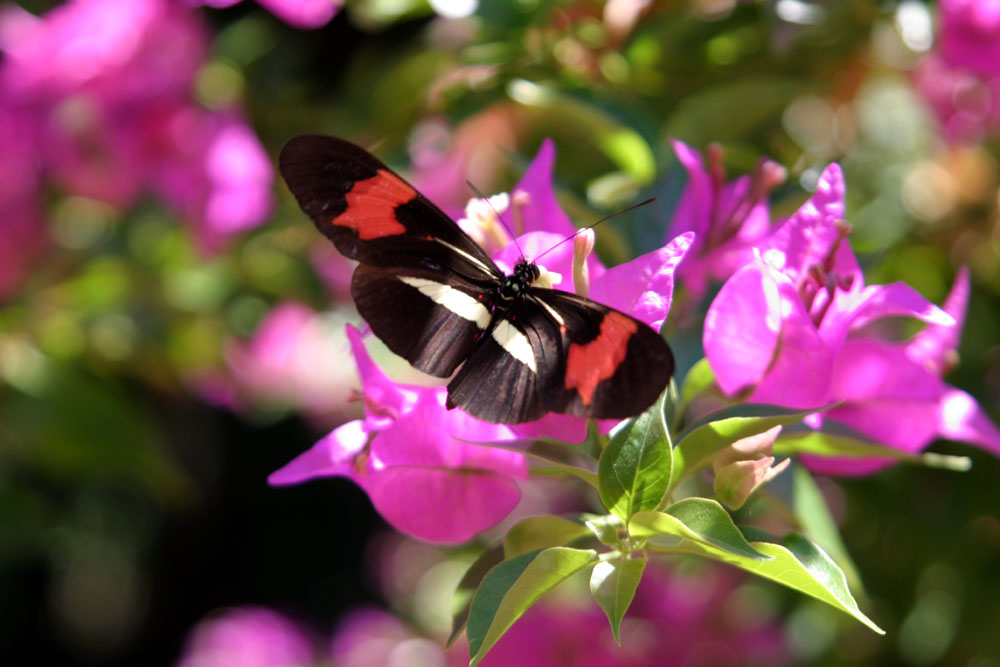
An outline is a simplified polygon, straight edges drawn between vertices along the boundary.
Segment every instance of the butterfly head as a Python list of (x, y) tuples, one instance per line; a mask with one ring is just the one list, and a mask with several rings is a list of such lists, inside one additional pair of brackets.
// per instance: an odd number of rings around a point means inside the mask
[(520, 262), (515, 266), (513, 274), (507, 277), (499, 288), (499, 296), (502, 303), (510, 303), (516, 299), (534, 282), (540, 277), (541, 273), (536, 264), (525, 262)]

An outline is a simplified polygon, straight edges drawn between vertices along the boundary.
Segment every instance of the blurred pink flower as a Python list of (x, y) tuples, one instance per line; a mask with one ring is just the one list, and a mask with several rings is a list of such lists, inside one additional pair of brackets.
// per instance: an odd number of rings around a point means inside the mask
[(154, 167), (152, 187), (194, 226), (194, 233), (203, 249), (217, 251), (228, 239), (261, 223), (272, 208), (273, 168), (266, 152), (250, 128), (236, 117), (217, 114), (191, 107), (179, 109), (169, 117), (162, 136), (171, 143), (171, 154)]
[(72, 0), (37, 18), (11, 5), (0, 11), (0, 49), (5, 55), (0, 67), (0, 91), (20, 113), (30, 116), (35, 124), (30, 136), (40, 175), (55, 182), (65, 193), (98, 199), (123, 209), (133, 204), (143, 191), (157, 192), (195, 227), (195, 234), (205, 250), (214, 250), (236, 233), (263, 222), (271, 209), (273, 173), (264, 149), (236, 112), (210, 112), (193, 104), (191, 92), (195, 74), (208, 53), (208, 35), (199, 16), (179, 3), (163, 0)]
[(939, 30), (936, 49), (920, 62), (914, 74), (916, 86), (942, 124), (945, 136), (953, 142), (977, 142), (1000, 128), (1000, 3), (995, 0), (942, 0), (939, 4)]
[[(754, 259), (737, 271), (723, 286), (705, 316), (704, 347), (720, 388), (729, 395), (745, 393), (748, 401), (808, 409), (837, 403), (836, 407), (808, 419), (815, 428), (828, 419), (845, 424), (883, 444), (912, 453), (919, 452), (937, 436), (950, 437), (977, 444), (1000, 455), (1000, 435), (968, 395), (957, 395), (940, 381), (942, 361), (958, 340), (968, 285), (963, 272), (944, 310), (933, 305), (904, 283), (866, 287), (858, 263), (846, 239), (848, 228), (843, 221), (844, 178), (836, 164), (823, 173), (815, 196), (755, 249)], [(872, 337), (868, 325), (884, 317), (912, 317), (931, 325), (906, 345)], [(811, 467), (827, 472), (864, 473), (885, 465), (886, 461), (807, 459)]]
[(976, 143), (1000, 129), (1000, 75), (985, 79), (966, 69), (949, 65), (938, 55), (931, 53), (923, 59), (914, 71), (914, 84), (942, 126), (943, 134), (949, 141), (963, 143)]
[(964, 68), (986, 79), (1000, 77), (1000, 2), (996, 0), (940, 0), (939, 5), (939, 26), (938, 49), (941, 57), (948, 65)]
[(761, 159), (752, 175), (746, 175), (726, 184), (720, 147), (709, 146), (707, 169), (699, 152), (678, 140), (673, 140), (672, 144), (678, 159), (687, 172), (688, 180), (669, 227), (670, 238), (690, 231), (695, 234), (687, 260), (677, 269), (686, 288), (698, 296), (705, 292), (711, 280), (724, 281), (750, 258), (752, 246), (772, 230), (767, 196), (786, 178), (784, 169), (772, 161)]
[(356, 377), (343, 333), (343, 321), (331, 316), (318, 314), (306, 305), (287, 301), (276, 306), (262, 319), (249, 343), (233, 342), (225, 349), (225, 359), (237, 393), (254, 402), (291, 405), (310, 416), (347, 417), (350, 388)]
[(446, 388), (426, 388), (394, 384), (369, 358), (357, 330), (348, 325), (347, 334), (357, 364), (366, 410), (366, 418), (345, 423), (268, 478), (272, 485), (296, 484), (316, 477), (343, 476), (355, 481), (369, 496), (377, 511), (397, 530), (431, 542), (460, 543), (497, 524), (513, 509), (521, 496), (516, 481), (527, 477), (525, 458), (519, 453), (469, 443), (513, 441), (516, 437), (507, 426), (484, 423), (462, 411), (445, 409)]
[(39, 177), (37, 159), (30, 140), (34, 132), (34, 120), (27, 114), (7, 107), (3, 101), (6, 97), (0, 83), (0, 147), (0, 207), (0, 236), (4, 240), (0, 245), (0, 299), (12, 293), (31, 268), (34, 261), (47, 245), (37, 193)]
[(311, 667), (314, 663), (315, 653), (310, 640), (298, 626), (283, 615), (264, 607), (248, 606), (244, 607), (224, 609), (201, 621), (192, 631), (186, 643), (183, 653), (174, 667), (218, 667), (227, 666), (252, 667)]
[[(257, 0), (259, 4), (285, 22), (294, 27), (304, 29), (311, 29), (320, 27), (328, 23), (339, 11), (343, 3), (339, 0)], [(198, 4), (218, 8), (230, 7), (242, 1), (240, 0), (188, 0), (192, 4)]]

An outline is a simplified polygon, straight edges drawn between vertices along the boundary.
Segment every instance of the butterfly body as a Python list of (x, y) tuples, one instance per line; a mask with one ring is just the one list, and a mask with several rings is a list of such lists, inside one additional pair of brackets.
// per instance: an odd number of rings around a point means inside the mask
[(300, 205), (342, 254), (359, 262), (352, 279), (352, 295), (359, 311), (379, 339), (419, 370), (438, 377), (453, 377), (448, 386), (448, 407), (459, 406), (477, 418), (496, 423), (517, 423), (537, 419), (552, 411), (588, 417), (623, 418), (638, 414), (654, 401), (668, 383), (674, 367), (672, 352), (659, 334), (628, 315), (576, 295), (542, 286), (543, 270), (528, 260), (518, 262), (509, 276), (500, 270), (486, 252), (433, 204), (371, 154), (344, 140), (318, 135), (306, 135), (289, 140), (280, 156), (280, 170)]

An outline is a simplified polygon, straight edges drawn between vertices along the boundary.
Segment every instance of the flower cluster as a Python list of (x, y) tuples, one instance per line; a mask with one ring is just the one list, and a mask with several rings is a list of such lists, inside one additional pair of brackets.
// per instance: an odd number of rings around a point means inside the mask
[(0, 251), (0, 290), (13, 284), (24, 271), (32, 255), (44, 247), (40, 205), (41, 187), (48, 182), (67, 195), (91, 198), (122, 209), (131, 205), (146, 191), (156, 194), (192, 225), (202, 247), (214, 251), (232, 234), (263, 222), (271, 207), (273, 173), (267, 154), (236, 108), (209, 110), (194, 102), (192, 88), (208, 51), (208, 34), (199, 15), (170, 0), (73, 0), (38, 18), (13, 5), (5, 6), (0, 16), (0, 140), (5, 148), (0, 155), (0, 197), (5, 213), (0, 224), (5, 238), (21, 241)]
[(939, 4), (939, 32), (937, 49), (922, 61), (915, 72), (916, 86), (942, 124), (945, 136), (952, 141), (974, 142), (1000, 129), (1000, 7), (992, 0), (942, 0)]
[[(905, 283), (867, 286), (847, 238), (850, 227), (844, 221), (844, 182), (839, 166), (832, 165), (822, 174), (816, 193), (797, 212), (754, 246), (752, 259), (735, 271), (722, 287), (707, 312), (704, 330), (704, 348), (721, 390), (729, 395), (743, 395), (748, 401), (807, 409), (833, 406), (808, 418), (808, 423), (816, 428), (827, 422), (838, 422), (877, 442), (913, 455), (925, 449), (937, 436), (966, 441), (1000, 455), (1000, 433), (970, 396), (941, 381), (955, 355), (968, 298), (969, 282), (967, 271), (961, 270), (943, 309), (931, 304)], [(828, 473), (857, 474), (870, 472), (887, 464), (884, 460), (803, 457), (812, 468)], [(893, 341), (877, 326), (886, 318), (912, 317), (928, 325), (907, 341)]]

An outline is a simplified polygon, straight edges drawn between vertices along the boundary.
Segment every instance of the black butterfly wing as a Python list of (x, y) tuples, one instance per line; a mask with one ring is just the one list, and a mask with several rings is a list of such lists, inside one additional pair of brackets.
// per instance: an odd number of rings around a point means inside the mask
[(377, 336), (395, 353), (405, 358), (418, 370), (440, 377), (448, 377), (472, 352), (481, 336), (491, 323), (491, 304), (494, 293), (454, 274), (445, 280), (442, 272), (410, 267), (375, 267), (362, 264), (357, 267), (352, 278), (352, 295), (359, 312)]
[(545, 316), (536, 304), (517, 302), (511, 312), (497, 315), (491, 326), (483, 335), (480, 342), (448, 386), (448, 408), (458, 406), (473, 416), (488, 422), (513, 424), (539, 419), (550, 410), (539, 401), (538, 391), (539, 385), (538, 350), (550, 348), (559, 344), (552, 327), (537, 327), (532, 324)]
[(485, 252), (443, 212), (379, 160), (358, 146), (341, 139), (320, 135), (302, 135), (285, 143), (279, 158), (279, 169), (299, 205), (314, 221), (318, 229), (332, 241), (341, 253), (364, 264), (387, 267), (411, 267), (456, 273), (467, 279), (486, 284), (502, 280), (504, 276)]
[(674, 371), (675, 363), (670, 347), (662, 337), (647, 325), (621, 312), (571, 293), (555, 290), (531, 288), (524, 299), (544, 310), (546, 318), (537, 318), (536, 328), (549, 327), (548, 340), (558, 339), (559, 345), (545, 344), (536, 350), (539, 373), (538, 390), (540, 402), (549, 410), (584, 417), (623, 419), (641, 413), (655, 401), (666, 387)]

